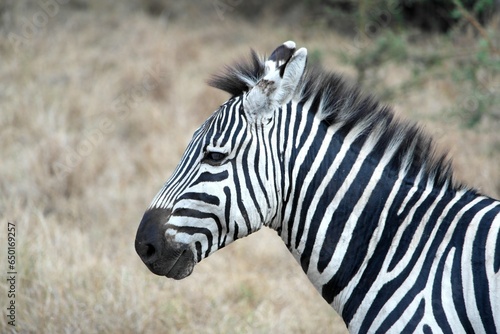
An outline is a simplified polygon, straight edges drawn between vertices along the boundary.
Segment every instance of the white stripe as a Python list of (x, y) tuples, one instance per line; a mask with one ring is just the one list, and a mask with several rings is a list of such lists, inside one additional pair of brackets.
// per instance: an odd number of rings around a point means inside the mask
[(397, 213), (397, 215), (401, 215), (404, 210), (406, 207), (409, 201), (413, 196), (415, 192), (419, 189), (419, 184), (423, 176), (424, 172), (424, 168), (421, 168), (414, 182), (414, 184), (407, 194)]
[[(300, 139), (305, 129), (306, 124), (310, 121), (308, 121), (309, 110), (313, 99), (309, 99), (302, 107), (302, 112), (303, 116), (299, 125), (299, 128), (296, 136), (297, 140), (296, 143), (295, 148), (298, 148), (299, 139)], [(312, 129), (317, 129), (318, 125), (319, 126), (318, 122), (314, 122), (312, 126)], [(293, 106), (297, 107), (297, 103), (292, 103)], [(294, 110), (293, 112), (297, 113), (297, 109), (291, 109)], [(285, 104), (282, 108), (286, 108)], [(315, 131), (310, 131), (313, 132)]]

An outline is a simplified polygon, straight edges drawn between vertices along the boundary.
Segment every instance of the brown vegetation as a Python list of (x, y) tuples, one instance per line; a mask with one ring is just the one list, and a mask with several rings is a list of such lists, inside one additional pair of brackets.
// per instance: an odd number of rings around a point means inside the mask
[[(174, 20), (165, 15), (152, 17), (138, 10), (99, 8), (76, 9), (63, 6), (31, 35), (22, 27), (36, 16), (37, 6), (18, 12), (14, 30), (6, 29), (0, 38), (0, 141), (2, 156), (0, 186), (0, 219), (2, 226), (15, 221), (17, 228), (17, 332), (78, 332), (255, 333), (344, 333), (345, 328), (340, 319), (312, 287), (275, 233), (267, 229), (227, 247), (197, 265), (193, 274), (181, 282), (152, 275), (136, 255), (133, 247), (136, 229), (146, 207), (176, 165), (193, 131), (228, 96), (205, 85), (208, 75), (240, 56), (247, 56), (250, 46), (263, 54), (289, 38), (309, 48), (311, 54), (320, 53), (325, 67), (355, 75), (354, 66), (340, 62), (336, 56), (339, 46), (353, 44), (352, 40), (318, 27), (305, 29), (268, 22), (252, 24), (232, 19), (229, 11), (222, 17), (215, 12), (198, 13)], [(392, 101), (400, 115), (420, 121), (454, 157), (457, 177), (487, 194), (500, 197), (500, 140), (497, 122), (483, 122), (473, 129), (467, 129), (443, 110), (452, 108), (461, 95), (456, 83), (447, 79), (433, 78)], [(406, 73), (406, 64), (391, 63), (380, 69), (386, 79), (382, 84), (390, 86)], [(0, 319), (0, 331), (10, 330), (3, 315)], [(3, 280), (0, 284), (2, 307), (7, 284)], [(5, 232), (2, 228), (0, 244), (5, 245)], [(2, 254), (1, 270), (7, 267)]]

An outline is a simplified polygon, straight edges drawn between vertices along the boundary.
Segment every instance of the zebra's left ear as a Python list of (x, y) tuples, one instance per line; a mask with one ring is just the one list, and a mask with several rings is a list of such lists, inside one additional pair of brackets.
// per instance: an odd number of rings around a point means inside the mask
[(271, 55), (265, 64), (265, 76), (246, 94), (243, 104), (245, 112), (250, 118), (256, 121), (263, 120), (271, 118), (276, 109), (287, 103), (292, 99), (303, 74), (305, 70), (307, 57), (307, 50), (304, 48), (295, 51), (295, 43), (289, 40), (277, 48)]

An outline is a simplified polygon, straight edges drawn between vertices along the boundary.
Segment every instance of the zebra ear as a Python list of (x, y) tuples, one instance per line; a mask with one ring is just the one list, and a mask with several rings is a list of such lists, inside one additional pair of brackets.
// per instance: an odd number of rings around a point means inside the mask
[[(269, 57), (265, 64), (265, 75), (269, 74), (277, 69), (280, 69), (280, 71), (284, 70), (286, 64), (290, 59), (293, 55), (296, 49), (295, 42), (291, 41), (287, 41), (275, 49)], [(283, 76), (283, 73), (280, 73), (281, 77)]]
[(265, 75), (247, 94), (244, 101), (244, 108), (246, 113), (252, 118), (256, 120), (269, 119), (276, 109), (287, 103), (292, 99), (306, 67), (307, 51), (304, 47), (295, 52), (295, 42), (288, 41), (276, 49), (265, 63)]

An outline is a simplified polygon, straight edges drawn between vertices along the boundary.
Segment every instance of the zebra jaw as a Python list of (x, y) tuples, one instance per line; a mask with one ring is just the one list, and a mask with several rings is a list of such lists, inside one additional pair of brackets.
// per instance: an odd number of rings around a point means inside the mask
[(166, 224), (171, 214), (170, 210), (164, 209), (156, 208), (146, 211), (142, 219), (137, 232), (135, 242), (135, 249), (141, 259), (151, 272), (157, 275), (179, 280), (189, 276), (192, 272), (194, 267), (197, 262), (194, 253), (189, 244), (180, 243), (175, 241), (173, 236), (166, 234)]

